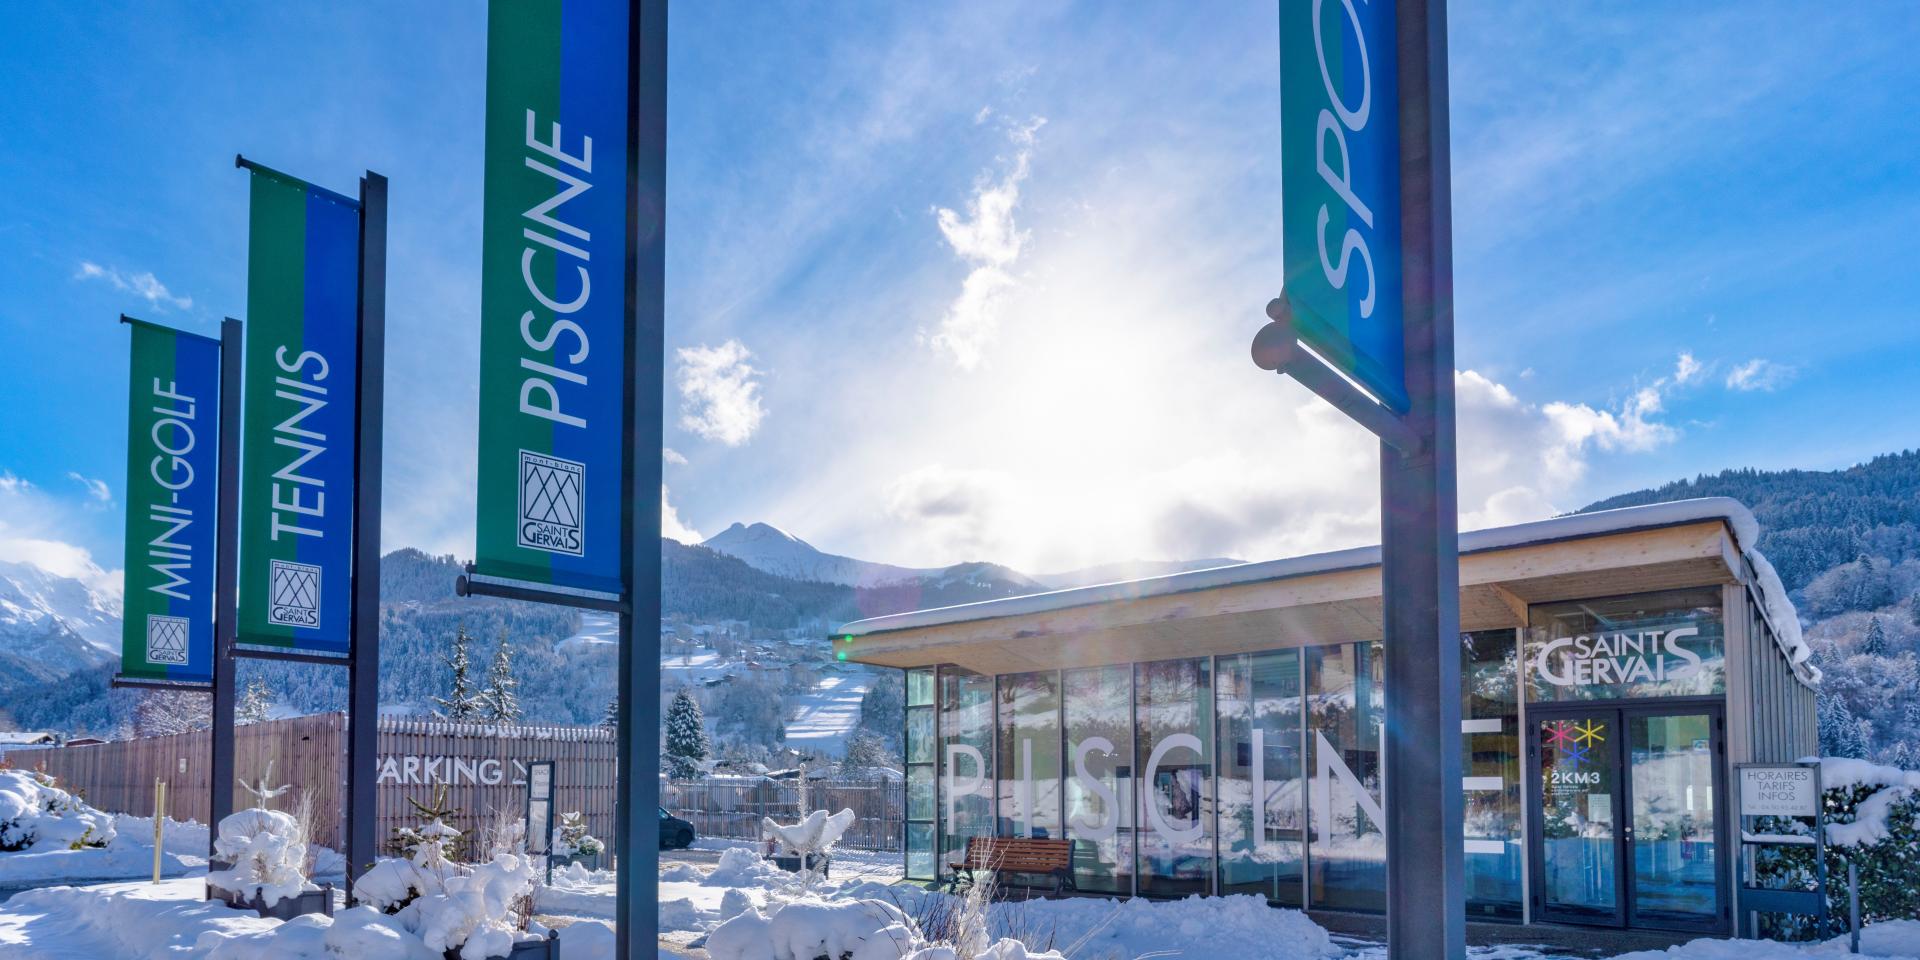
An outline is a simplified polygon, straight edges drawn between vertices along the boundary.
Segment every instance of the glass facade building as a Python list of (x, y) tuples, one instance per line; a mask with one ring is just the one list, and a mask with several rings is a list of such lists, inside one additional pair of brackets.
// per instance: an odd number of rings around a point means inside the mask
[[(906, 667), (907, 875), (943, 881), (972, 836), (1067, 839), (1077, 891), (1125, 896), (1256, 895), (1277, 906), (1370, 913), (1386, 910), (1386, 707), (1392, 688), (1379, 638), (1341, 637), (1327, 626), (1363, 624), (1378, 614), (1337, 618), (1328, 600), (1314, 617), (1275, 616), (1240, 595), (1209, 605), (1203, 585), (1160, 610), (1141, 610), (1133, 593), (1046, 624), (1072, 639), (1057, 669), (970, 670), (935, 655), (941, 651), (991, 665), (996, 648), (1019, 650), (1004, 661), (1030, 666), (1047, 659), (1032, 621), (994, 622), (991, 602)], [(1519, 587), (1464, 589), (1459, 641), (1464, 891), (1468, 919), (1715, 931), (1730, 930), (1734, 893), (1727, 786), (1733, 762), (1789, 760), (1812, 750), (1812, 680), (1787, 641), (1778, 640), (1750, 566), (1710, 568), (1739, 560), (1719, 525), (1693, 532), (1669, 576), (1658, 566), (1661, 544), (1625, 543), (1622, 582), (1662, 587), (1607, 594), (1615, 576), (1591, 548), (1542, 547), (1504, 566)], [(1146, 639), (1114, 633), (1134, 611), (1153, 633)], [(1115, 637), (1135, 658), (1103, 664), (1098, 656)], [(1300, 625), (1300, 629), (1232, 632), (1221, 624)]]

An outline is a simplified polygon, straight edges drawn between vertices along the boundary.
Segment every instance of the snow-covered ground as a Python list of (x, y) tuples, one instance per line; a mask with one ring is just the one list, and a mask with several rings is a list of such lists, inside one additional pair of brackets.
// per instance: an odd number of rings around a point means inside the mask
[(563, 651), (571, 647), (611, 646), (617, 644), (617, 617), (613, 614), (597, 612), (583, 612), (580, 616), (580, 627), (574, 635), (562, 640), (556, 645), (556, 649)]
[(786, 724), (786, 745), (803, 751), (814, 750), (833, 756), (842, 756), (845, 751), (845, 740), (859, 721), (861, 702), (871, 683), (866, 676), (828, 673), (806, 694), (797, 698), (797, 712)]

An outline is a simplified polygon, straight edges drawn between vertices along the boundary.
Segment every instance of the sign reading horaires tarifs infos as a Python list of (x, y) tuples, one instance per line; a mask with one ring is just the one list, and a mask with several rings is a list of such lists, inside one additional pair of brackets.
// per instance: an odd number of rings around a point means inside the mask
[(344, 655), (349, 648), (357, 398), (360, 214), (358, 201), (256, 165), (252, 168), (246, 340), (238, 637), (241, 642)]
[(521, 0), (490, 3), (485, 135), (481, 366), (477, 494), (476, 573), (522, 581), (614, 593), (621, 592), (622, 449), (627, 420), (624, 389), (627, 168), (628, 0)]
[(1820, 811), (1820, 789), (1815, 769), (1811, 766), (1789, 765), (1742, 765), (1739, 769), (1739, 813), (1743, 816), (1816, 816)]
[(1404, 369), (1401, 240), (1401, 184), (1394, 4), (1377, 0), (1305, 0), (1281, 3), (1281, 58), (1284, 293), (1292, 310), (1295, 335), (1398, 413), (1408, 409)]
[(212, 678), (216, 501), (221, 343), (216, 340), (128, 319), (132, 332), (126, 501), (126, 541), (122, 676), (205, 683)]

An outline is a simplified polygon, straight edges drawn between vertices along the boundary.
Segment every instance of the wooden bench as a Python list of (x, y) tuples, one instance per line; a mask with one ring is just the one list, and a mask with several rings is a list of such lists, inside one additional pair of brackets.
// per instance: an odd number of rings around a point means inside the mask
[(963, 879), (970, 885), (977, 882), (976, 873), (1023, 874), (1050, 877), (1054, 896), (1075, 888), (1072, 872), (1073, 840), (975, 836), (969, 838), (964, 853), (950, 862), (952, 873), (948, 886), (948, 892), (955, 892)]

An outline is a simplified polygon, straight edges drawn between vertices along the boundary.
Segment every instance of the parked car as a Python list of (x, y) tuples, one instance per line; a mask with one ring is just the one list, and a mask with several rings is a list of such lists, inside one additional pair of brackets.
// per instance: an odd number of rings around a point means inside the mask
[(690, 847), (696, 835), (693, 825), (688, 821), (671, 815), (662, 807), (659, 811), (660, 818), (659, 827), (659, 841), (661, 849), (683, 849)]

